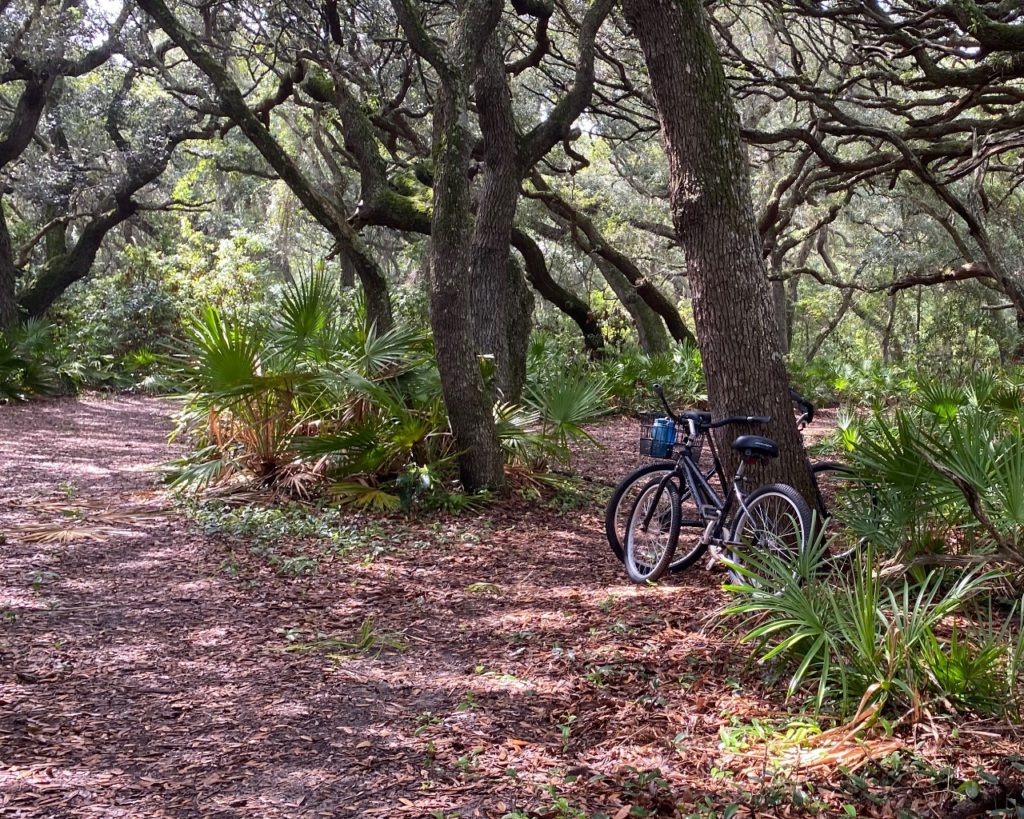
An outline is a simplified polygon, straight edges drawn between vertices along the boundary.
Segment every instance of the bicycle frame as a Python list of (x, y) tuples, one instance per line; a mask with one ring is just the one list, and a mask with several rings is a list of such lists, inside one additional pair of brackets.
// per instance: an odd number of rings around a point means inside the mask
[[(742, 460), (731, 483), (725, 481), (721, 463), (712, 445), (713, 466), (705, 475), (693, 459), (692, 443), (685, 444), (674, 469), (661, 479), (656, 495), (645, 516), (642, 526), (645, 530), (649, 525), (668, 481), (678, 477), (688, 490), (696, 506), (700, 518), (708, 524), (702, 537), (703, 543), (716, 549), (722, 544), (722, 533), (726, 521), (730, 520), (734, 502), (744, 509), (746, 465)], [(723, 489), (724, 500), (707, 479), (717, 473)], [(698, 437), (695, 425), (691, 419), (689, 441), (693, 441)]]

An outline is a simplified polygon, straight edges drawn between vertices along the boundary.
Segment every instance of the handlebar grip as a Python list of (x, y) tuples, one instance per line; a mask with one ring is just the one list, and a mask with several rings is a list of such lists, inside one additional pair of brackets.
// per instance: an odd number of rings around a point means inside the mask
[(815, 405), (805, 398), (793, 387), (789, 387), (789, 393), (791, 398), (798, 406), (802, 411), (803, 418), (801, 420), (803, 424), (810, 424), (814, 418), (816, 410)]
[(712, 428), (718, 428), (733, 424), (766, 424), (772, 421), (771, 416), (730, 416), (718, 420), (709, 425)]

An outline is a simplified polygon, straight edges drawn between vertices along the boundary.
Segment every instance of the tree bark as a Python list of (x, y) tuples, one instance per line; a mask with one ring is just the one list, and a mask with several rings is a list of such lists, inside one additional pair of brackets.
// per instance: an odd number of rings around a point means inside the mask
[(18, 322), (18, 307), (16, 299), (16, 280), (18, 272), (13, 262), (13, 250), (3, 208), (3, 199), (0, 193), (0, 333), (12, 329)]
[(544, 255), (535, 241), (522, 230), (514, 228), (512, 234), (513, 245), (522, 257), (527, 278), (541, 296), (558, 308), (576, 323), (582, 334), (585, 347), (593, 357), (602, 357), (604, 350), (604, 343), (601, 325), (596, 316), (591, 312), (587, 303), (557, 283), (550, 275)]
[[(788, 380), (752, 202), (748, 167), (740, 138), (739, 125), (720, 59), (700, 0), (623, 0), (624, 13), (644, 53), (669, 164), (671, 210), (676, 231), (686, 254), (698, 338), (703, 358), (711, 406), (716, 414), (768, 414), (774, 419), (764, 431), (778, 443), (781, 456), (768, 467), (768, 477), (793, 484), (809, 499), (814, 498), (805, 451), (796, 425), (788, 392)], [(724, 429), (722, 451), (731, 456), (728, 439), (745, 430)]]
[(137, 205), (129, 200), (120, 206), (91, 220), (70, 251), (48, 260), (31, 285), (20, 297), (19, 302), (24, 312), (31, 317), (41, 317), (58, 298), (74, 283), (86, 277), (90, 272), (103, 240), (109, 231), (129, 218), (137, 211)]
[(772, 295), (777, 325), (779, 332), (779, 344), (781, 352), (786, 355), (789, 351), (789, 346), (788, 299), (785, 281), (775, 279), (772, 283)]
[(592, 258), (608, 284), (631, 318), (637, 333), (638, 342), (645, 355), (656, 355), (669, 352), (672, 342), (662, 318), (641, 298), (636, 289), (619, 268), (597, 254), (592, 254)]
[(493, 34), (482, 53), (474, 89), (484, 147), (483, 164), (483, 182), (478, 201), (470, 258), (471, 311), (477, 352), (493, 357), (494, 385), (505, 401), (517, 402), (526, 383), (526, 353), (533, 302), (519, 268), (511, 263), (510, 250), (512, 228), (518, 202), (521, 173), (518, 165), (515, 123), (502, 53)]
[(481, 51), (497, 23), (502, 5), (494, 0), (470, 0), (459, 17), (448, 53), (425, 31), (410, 0), (391, 0), (397, 17), (413, 48), (432, 65), (440, 79), (433, 110), (433, 140), (434, 174), (430, 251), (431, 324), (445, 402), (452, 430), (460, 450), (459, 461), (461, 480), (468, 491), (504, 489), (504, 470), (490, 397), (481, 376), (472, 333), (469, 269), (472, 235), (469, 171), (472, 136), (469, 124), (469, 77), (475, 67)]

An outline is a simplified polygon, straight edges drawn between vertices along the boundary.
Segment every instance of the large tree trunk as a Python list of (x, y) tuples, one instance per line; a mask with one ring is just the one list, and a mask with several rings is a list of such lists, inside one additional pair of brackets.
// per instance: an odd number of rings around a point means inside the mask
[(504, 469), (490, 397), (483, 383), (472, 334), (471, 300), (469, 266), (473, 233), (468, 169), (473, 137), (469, 124), (469, 77), (474, 73), (481, 53), (499, 20), (502, 6), (497, 0), (469, 0), (452, 30), (451, 53), (444, 52), (424, 27), (411, 0), (391, 0), (399, 21), (415, 50), (432, 64), (440, 78), (433, 109), (433, 137), (434, 175), (430, 249), (431, 322), (442, 389), (451, 427), (460, 451), (459, 464), (462, 482), (468, 490), (504, 489)]
[(492, 411), (492, 403), (483, 382), (471, 333), (471, 303), (468, 276), (471, 233), (469, 187), (467, 173), (471, 142), (468, 126), (468, 102), (466, 85), (446, 82), (439, 89), (434, 108), (435, 126), (435, 172), (430, 257), (431, 322), (445, 402), (454, 434), (462, 453), (459, 460), (462, 481), (468, 490), (503, 487), (503, 466)]
[(475, 83), (475, 95), (484, 143), (484, 169), (471, 252), (470, 274), (474, 336), (478, 352), (493, 357), (495, 386), (505, 401), (518, 402), (525, 384), (526, 372), (526, 352), (533, 301), (519, 268), (511, 263), (510, 252), (511, 235), (518, 201), (521, 173), (518, 166), (515, 124), (501, 50), (493, 35), (484, 50)]
[[(623, 9), (644, 53), (669, 163), (671, 205), (674, 224), (687, 258), (697, 332), (704, 363), (711, 406), (716, 414), (768, 414), (774, 419), (764, 432), (778, 443), (781, 455), (761, 477), (789, 481), (809, 499), (814, 497), (805, 454), (787, 391), (788, 381), (751, 198), (748, 166), (740, 139), (738, 122), (719, 56), (700, 0), (624, 0)], [(729, 429), (724, 434), (725, 440), (744, 430)]]
[(777, 326), (779, 333), (779, 344), (781, 352), (785, 354), (789, 352), (789, 340), (790, 336), (789, 325), (788, 295), (785, 282), (781, 280), (774, 280), (771, 285)]

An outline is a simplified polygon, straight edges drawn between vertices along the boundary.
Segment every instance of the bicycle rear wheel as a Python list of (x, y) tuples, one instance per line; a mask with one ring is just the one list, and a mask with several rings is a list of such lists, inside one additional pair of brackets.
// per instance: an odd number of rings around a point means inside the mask
[[(747, 497), (735, 521), (731, 539), (733, 547), (728, 559), (736, 566), (729, 566), (730, 580), (737, 585), (759, 585), (758, 575), (777, 569), (777, 560), (765, 560), (767, 555), (793, 565), (795, 573), (796, 564), (806, 547), (810, 535), (812, 515), (806, 501), (793, 487), (783, 484), (768, 484), (757, 489)], [(737, 567), (743, 566), (745, 560), (754, 576), (741, 572)]]
[(812, 464), (812, 472), (819, 494), (824, 520), (828, 551), (827, 558), (831, 563), (838, 564), (848, 560), (864, 547), (871, 531), (877, 524), (876, 518), (880, 507), (877, 495), (871, 484), (863, 480), (848, 466), (839, 462), (825, 461)]
[(627, 526), (624, 559), (624, 564), (629, 578), (636, 583), (656, 582), (666, 571), (671, 563), (679, 533), (680, 519), (679, 492), (673, 479), (656, 478), (646, 483), (633, 505)]

